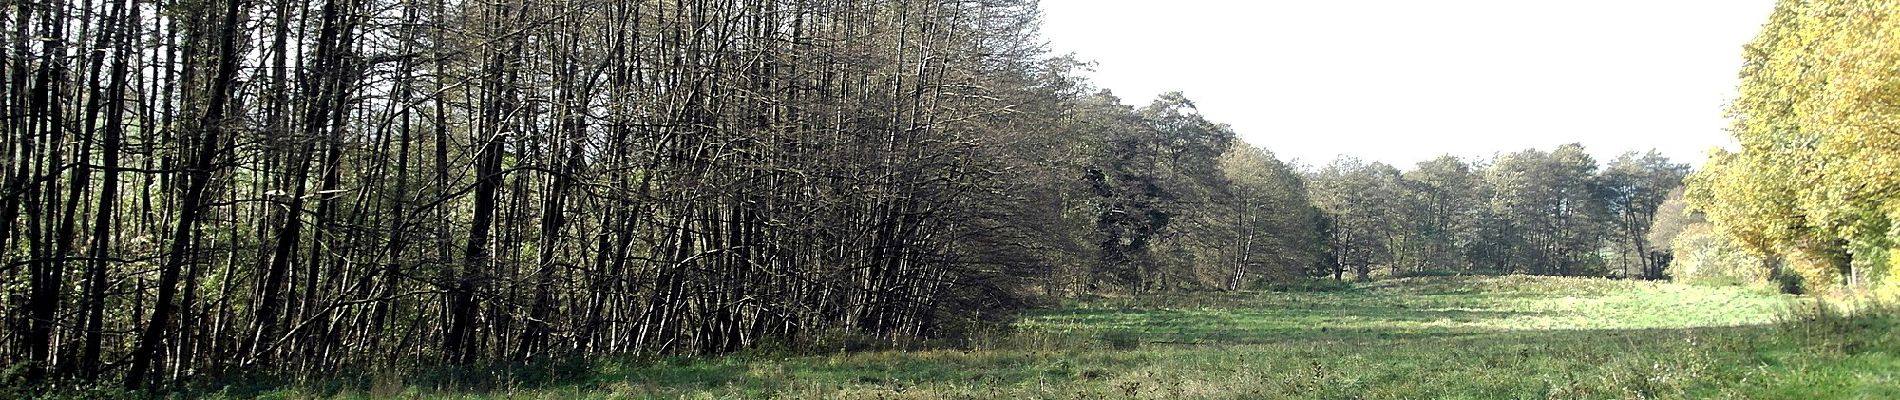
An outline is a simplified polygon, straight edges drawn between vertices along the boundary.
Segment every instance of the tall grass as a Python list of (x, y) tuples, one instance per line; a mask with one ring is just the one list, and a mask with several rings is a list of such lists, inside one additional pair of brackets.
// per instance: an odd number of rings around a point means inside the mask
[[(752, 353), (705, 359), (598, 359), (512, 369), (450, 370), (374, 375), (330, 382), (286, 383), (263, 380), (177, 394), (181, 398), (804, 398), (816, 399), (1069, 398), (1128, 399), (1159, 398), (1369, 398), (1900, 398), (1900, 312), (1883, 303), (1830, 304), (1743, 288), (1626, 281), (1508, 276), (1504, 277), (1417, 277), (1361, 284), (1338, 290), (1181, 294), (1085, 299), (1027, 316), (1009, 332), (990, 332), (958, 345), (854, 351)], [(73, 393), (82, 398), (126, 397), (116, 393)]]

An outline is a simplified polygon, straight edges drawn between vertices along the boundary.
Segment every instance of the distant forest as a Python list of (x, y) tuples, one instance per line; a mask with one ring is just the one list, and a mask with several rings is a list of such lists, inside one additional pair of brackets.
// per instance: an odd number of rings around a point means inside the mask
[[(1679, 232), (1707, 249), (1751, 248), (1818, 257), (1891, 243), (1863, 240), (1885, 203), (1826, 214), (1828, 224), (1716, 229), (1685, 208), (1681, 188), (1690, 168), (1653, 153), (1629, 153), (1601, 163), (1576, 144), (1503, 153), (1489, 159), (1438, 158), (1406, 168), (1345, 158), (1314, 166), (1291, 165), (1200, 115), (1187, 97), (1170, 93), (1136, 108), (1085, 80), (1088, 64), (1043, 50), (1034, 0), (928, 1), (909, 0), (437, 1), (14, 1), (0, 25), (5, 42), (0, 230), (0, 383), (111, 382), (141, 389), (236, 373), (296, 375), (622, 354), (713, 354), (764, 346), (802, 347), (847, 338), (893, 344), (966, 337), (1026, 307), (1064, 296), (1240, 289), (1308, 279), (1364, 280), (1374, 276), (1451, 273), (1668, 278)], [(1832, 174), (1813, 187), (1796, 172), (1751, 178), (1774, 144), (1749, 139), (1777, 99), (1747, 98), (1743, 152), (1717, 155), (1707, 185), (1771, 185), (1775, 195), (1860, 185)], [(1714, 227), (1793, 209), (1733, 208), (1742, 201), (1794, 208), (1805, 196), (1728, 199), (1744, 192), (1716, 189), (1686, 196), (1705, 204)], [(1764, 72), (1748, 75), (1763, 86), (1794, 78)], [(1798, 56), (1752, 52), (1758, 65)]]

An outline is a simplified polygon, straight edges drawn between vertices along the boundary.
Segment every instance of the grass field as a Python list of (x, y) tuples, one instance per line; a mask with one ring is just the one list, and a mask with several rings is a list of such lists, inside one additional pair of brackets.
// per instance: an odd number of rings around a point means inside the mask
[(1051, 398), (1371, 398), (1900, 398), (1900, 344), (1891, 313), (1850, 317), (1814, 312), (1806, 300), (1739, 288), (1568, 278), (1498, 277), (1438, 277), (1389, 280), (1328, 292), (1250, 292), (1091, 299), (1031, 313), (1017, 324), (1015, 333), (982, 339), (964, 349), (848, 353), (800, 356), (739, 356), (654, 362), (595, 362), (564, 366), (541, 377), (510, 377), (474, 387), (427, 376), (371, 378), (357, 384), (291, 385), (274, 388), (200, 392), (211, 396), (299, 398), (861, 398), (868, 399)]

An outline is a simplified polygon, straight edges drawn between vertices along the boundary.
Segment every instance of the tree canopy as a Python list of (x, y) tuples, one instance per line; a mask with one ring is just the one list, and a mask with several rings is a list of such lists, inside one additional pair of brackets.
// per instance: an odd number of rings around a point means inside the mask
[(1757, 37), (1745, 47), (1739, 97), (1731, 107), (1732, 131), (1741, 146), (1738, 152), (1716, 151), (1706, 166), (1690, 179), (1689, 204), (1707, 216), (1717, 232), (1762, 258), (1776, 277), (1798, 280), (1809, 287), (1870, 289), (1890, 295), (1900, 293), (1900, 277), (1894, 276), (1895, 218), (1900, 216), (1900, 148), (1900, 72), (1900, 51), (1893, 44), (1900, 40), (1900, 2), (1885, 0), (1780, 0)]

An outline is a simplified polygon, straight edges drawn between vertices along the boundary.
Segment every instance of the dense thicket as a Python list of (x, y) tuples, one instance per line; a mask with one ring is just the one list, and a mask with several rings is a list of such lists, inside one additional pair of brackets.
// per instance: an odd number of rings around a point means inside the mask
[(1026, 242), (1017, 195), (1035, 167), (1016, 154), (1040, 144), (1022, 129), (1068, 111), (1051, 102), (1064, 76), (1046, 76), (1033, 34), (1034, 4), (1015, 1), (357, 1), (295, 2), (114, 0), (9, 3), (6, 24), (5, 185), (0, 208), (2, 363), (23, 380), (121, 378), (129, 386), (233, 370), (307, 372), (345, 367), (477, 362), (585, 354), (721, 352), (769, 341), (799, 341), (837, 331), (888, 339), (928, 336), (1018, 301), (1019, 281), (1041, 263)]
[(1900, 217), (1900, 141), (1900, 69), (1900, 2), (1889, 0), (1781, 0), (1756, 38), (1745, 48), (1739, 98), (1731, 105), (1732, 132), (1741, 145), (1739, 151), (1714, 153), (1706, 167), (1692, 178), (1686, 198), (1693, 209), (1705, 214), (1715, 235), (1703, 239), (1708, 248), (1739, 248), (1749, 253), (1733, 261), (1759, 263), (1751, 266), (1779, 280), (1790, 290), (1844, 288), (1900, 295), (1900, 274), (1895, 274), (1896, 219)]
[(339, 0), (316, 2), (63, 0), (11, 3), (0, 28), (5, 53), (0, 155), (0, 383), (119, 381), (136, 389), (238, 372), (293, 375), (619, 354), (707, 354), (772, 344), (796, 348), (955, 337), (1044, 296), (1238, 288), (1258, 282), (1439, 270), (1659, 277), (1662, 273), (1645, 230), (1683, 169), (1655, 155), (1626, 155), (1602, 169), (1577, 146), (1509, 154), (1484, 164), (1444, 157), (1406, 171), (1346, 159), (1312, 172), (1242, 143), (1177, 93), (1135, 108), (1077, 76), (1087, 65), (1040, 50), (1034, 0), (707, 0), (497, 1)]

